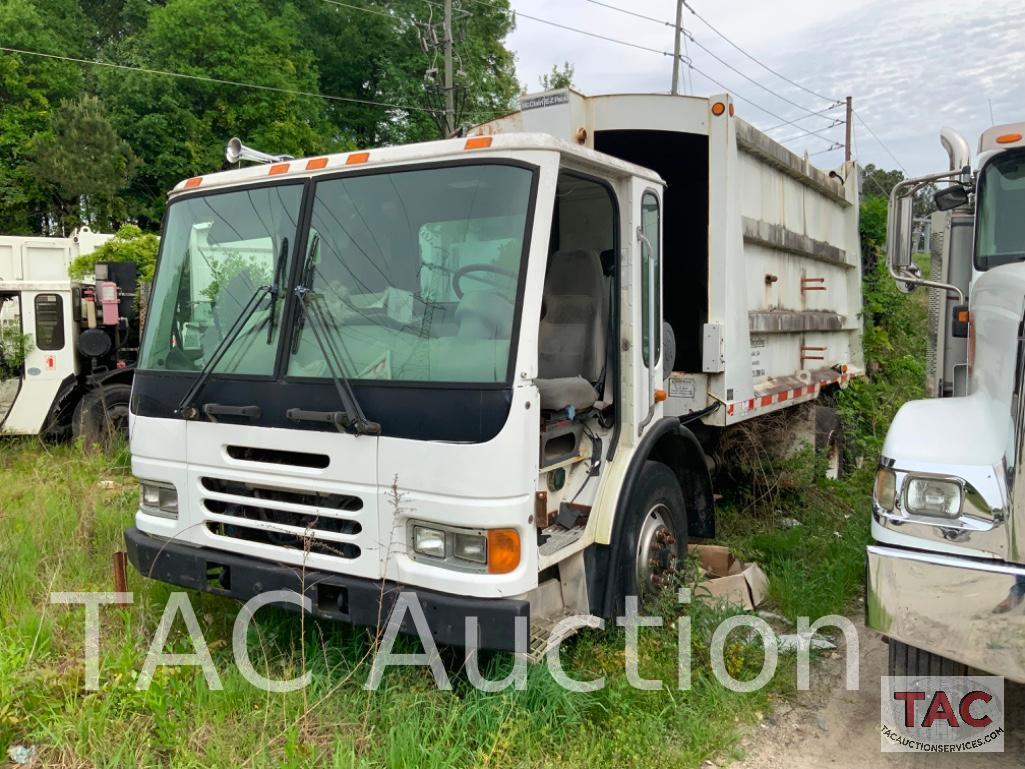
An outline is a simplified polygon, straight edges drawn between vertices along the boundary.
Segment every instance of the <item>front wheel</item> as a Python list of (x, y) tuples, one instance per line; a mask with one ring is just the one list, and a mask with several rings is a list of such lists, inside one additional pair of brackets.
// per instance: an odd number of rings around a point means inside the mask
[(127, 438), (130, 407), (131, 386), (126, 384), (110, 384), (87, 391), (75, 409), (72, 425), (75, 439), (81, 438), (86, 445), (100, 445), (106, 447), (117, 437)]
[(687, 548), (687, 520), (683, 495), (677, 476), (667, 465), (655, 461), (646, 461), (634, 488), (626, 509), (619, 563), (619, 608), (623, 608), (625, 596), (636, 596), (642, 600), (668, 586), (685, 559)]

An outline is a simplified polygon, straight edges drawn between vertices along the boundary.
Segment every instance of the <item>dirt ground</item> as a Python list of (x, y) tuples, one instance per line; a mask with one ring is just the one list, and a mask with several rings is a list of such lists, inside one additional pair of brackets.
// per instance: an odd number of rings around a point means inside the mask
[(888, 647), (880, 635), (865, 628), (860, 619), (852, 617), (859, 625), (860, 649), (860, 688), (856, 691), (846, 691), (842, 649), (823, 664), (812, 669), (812, 691), (801, 694), (795, 702), (778, 704), (745, 739), (741, 746), (744, 758), (732, 764), (727, 760), (706, 763), (706, 769), (728, 766), (732, 769), (822, 769), (829, 766), (838, 769), (976, 769), (1024, 769), (1025, 762), (1025, 688), (1006, 683), (1005, 744), (1004, 753), (938, 754), (883, 753), (880, 749), (879, 722), (879, 678), (887, 673)]

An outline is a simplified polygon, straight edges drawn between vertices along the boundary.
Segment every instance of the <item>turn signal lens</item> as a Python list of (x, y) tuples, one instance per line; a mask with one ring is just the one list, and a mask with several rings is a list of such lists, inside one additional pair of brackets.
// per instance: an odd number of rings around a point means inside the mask
[(1002, 135), (996, 138), (996, 143), (1001, 144), (1009, 144), (1021, 141), (1022, 137), (1022, 133), (1013, 133)]
[(654, 391), (654, 399), (656, 403), (662, 402), (666, 401), (668, 397), (668, 393), (663, 389), (658, 389)]
[(492, 574), (506, 574), (516, 569), (520, 562), (521, 554), (520, 534), (514, 529), (496, 529), (488, 531), (488, 572)]
[(190, 189), (195, 188), (200, 186), (202, 182), (202, 177), (194, 177), (187, 180), (184, 186), (186, 189)]
[(880, 468), (877, 473), (873, 492), (873, 496), (877, 505), (888, 512), (892, 512), (895, 506), (896, 496), (896, 475), (893, 470), (885, 468)]

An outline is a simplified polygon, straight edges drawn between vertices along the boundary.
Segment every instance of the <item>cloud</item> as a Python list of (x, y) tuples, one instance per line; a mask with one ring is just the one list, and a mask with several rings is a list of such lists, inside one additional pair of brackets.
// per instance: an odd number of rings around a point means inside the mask
[[(1025, 119), (1025, 6), (1009, 0), (967, 4), (950, 0), (830, 0), (714, 3), (709, 0), (689, 0), (697, 12), (751, 54), (789, 78), (821, 94), (837, 98), (853, 95), (856, 110), (912, 175), (942, 169), (947, 161), (936, 137), (941, 126), (950, 125), (963, 133), (974, 147), (981, 132), (990, 125), (990, 99), (996, 123)], [(537, 90), (539, 75), (566, 61), (575, 65), (577, 86), (589, 93), (668, 91), (672, 73), (672, 27), (629, 16), (582, 0), (512, 0), (516, 11), (653, 49), (649, 51), (595, 39), (519, 16), (518, 28), (508, 42), (517, 55), (520, 80), (531, 90)], [(763, 128), (782, 122), (758, 107), (792, 120), (807, 114), (730, 70), (693, 44), (687, 45), (695, 67), (726, 85), (738, 100), (740, 115)], [(829, 105), (774, 76), (725, 42), (693, 15), (685, 11), (684, 24), (702, 45), (761, 85), (814, 111)], [(772, 131), (778, 139), (788, 139), (810, 128), (824, 132), (823, 138), (807, 134), (787, 143), (793, 150), (817, 153), (843, 138), (843, 127), (828, 127), (838, 112), (824, 117), (807, 117), (798, 124)], [(862, 161), (891, 168), (897, 165), (888, 151), (857, 121), (854, 140)], [(668, 22), (672, 3), (650, 0), (608, 0), (612, 3)], [(722, 90), (695, 72), (687, 73), (696, 93), (707, 94)], [(816, 155), (815, 162), (826, 167), (842, 159), (840, 151)]]

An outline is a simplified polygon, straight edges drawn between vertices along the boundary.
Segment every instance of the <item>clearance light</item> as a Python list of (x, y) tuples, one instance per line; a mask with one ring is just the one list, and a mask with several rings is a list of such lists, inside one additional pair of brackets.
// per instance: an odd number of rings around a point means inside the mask
[(327, 158), (315, 158), (308, 161), (306, 165), (306, 170), (317, 170), (325, 168), (327, 166), (328, 160)]
[(521, 554), (520, 538), (518, 532), (512, 529), (496, 529), (487, 531), (488, 553), (488, 572), (492, 574), (506, 574), (516, 569), (520, 562)]
[(346, 165), (355, 165), (367, 163), (370, 158), (370, 152), (360, 152), (351, 154), (346, 159)]
[(663, 389), (658, 389), (654, 391), (654, 399), (656, 403), (662, 402), (666, 401), (668, 397), (668, 393)]
[(278, 164), (271, 165), (268, 172), (270, 176), (283, 174), (289, 171), (289, 163), (282, 163)]
[(467, 140), (464, 147), (465, 150), (473, 150), (490, 148), (492, 146), (493, 138), (489, 136), (483, 137), (475, 137)]
[(202, 182), (202, 177), (195, 177), (187, 180), (184, 186), (186, 189), (190, 189), (195, 188), (200, 186)]
[(729, 106), (729, 114), (732, 118), (733, 117), (735, 113), (734, 105), (731, 103)]
[(711, 108), (712, 114), (716, 116), (720, 116), (724, 114), (726, 110), (726, 105), (721, 102), (715, 102)]
[(1001, 144), (1011, 144), (1022, 140), (1022, 133), (1012, 133), (1003, 135), (996, 138), (996, 143)]

